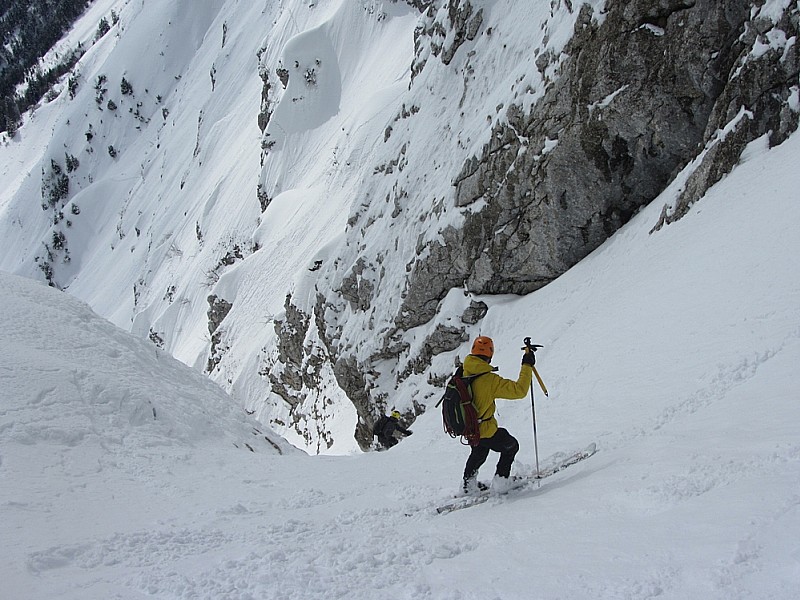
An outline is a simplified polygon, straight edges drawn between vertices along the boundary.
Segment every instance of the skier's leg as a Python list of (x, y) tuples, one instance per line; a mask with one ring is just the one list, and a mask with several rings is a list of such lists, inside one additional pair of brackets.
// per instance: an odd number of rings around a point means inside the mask
[(500, 428), (490, 440), (491, 445), (491, 449), (500, 453), (500, 458), (497, 464), (496, 471), (496, 475), (507, 479), (510, 475), (511, 466), (519, 449), (519, 442), (506, 429)]
[(478, 445), (473, 447), (466, 463), (463, 479), (463, 483), (465, 492), (471, 491), (476, 486), (477, 476), (479, 470), (486, 460), (491, 449), (485, 445), (483, 439)]

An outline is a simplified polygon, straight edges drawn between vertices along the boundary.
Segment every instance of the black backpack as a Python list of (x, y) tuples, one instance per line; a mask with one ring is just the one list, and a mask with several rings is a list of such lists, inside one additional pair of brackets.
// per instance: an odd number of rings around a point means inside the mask
[(384, 436), (384, 430), (389, 422), (389, 418), (387, 416), (383, 415), (374, 423), (372, 431), (373, 433), (373, 437), (378, 436)]
[(479, 421), (476, 408), (472, 400), (473, 396), (471, 386), (473, 381), (484, 373), (466, 377), (463, 374), (463, 368), (459, 367), (448, 382), (443, 397), (436, 406), (442, 405), (442, 412), (444, 431), (454, 438), (461, 437), (461, 444), (476, 446), (480, 441)]

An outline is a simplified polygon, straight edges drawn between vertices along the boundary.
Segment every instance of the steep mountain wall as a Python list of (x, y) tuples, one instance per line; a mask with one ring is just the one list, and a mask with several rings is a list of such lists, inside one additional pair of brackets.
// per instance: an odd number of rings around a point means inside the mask
[[(743, 106), (750, 116), (703, 161), (685, 194), (682, 207), (700, 198), (707, 188), (735, 165), (746, 143), (768, 132), (776, 144), (797, 127), (797, 9), (787, 11), (776, 22), (749, 2), (628, 2), (607, 4), (602, 14), (586, 3), (573, 13), (565, 3), (560, 9), (575, 15), (572, 38), (559, 52), (547, 46), (554, 19), (542, 23), (540, 43), (527, 67), (539, 73), (520, 74), (518, 86), (511, 85), (499, 118), (492, 119), (481, 150), (465, 159), (448, 192), (417, 213), (440, 223), (437, 238), (418, 242), (404, 269), (408, 273), (402, 292), (385, 284), (389, 247), (377, 251), (371, 242), (339, 282), (338, 294), (320, 298), (316, 309), (329, 326), (329, 338), (337, 340), (330, 324), (370, 329), (378, 305), (392, 305), (391, 294), (399, 306), (383, 318), (384, 330), (351, 354), (334, 343), (338, 380), (364, 416), (370, 405), (397, 402), (385, 394), (386, 363), (400, 357), (388, 370), (400, 381), (411, 374), (428, 372), (431, 356), (464, 346), (474, 322), (467, 311), (475, 304), (460, 303), (454, 314), (443, 315), (443, 303), (450, 290), (462, 288), (470, 294), (528, 293), (548, 283), (593, 250), (643, 206), (655, 198), (676, 173), (696, 157), (699, 149), (715, 144)], [(477, 72), (493, 72), (491, 54), (503, 37), (491, 11), (453, 2), (444, 10), (428, 9), (416, 31), (411, 105), (418, 109), (407, 120), (421, 119), (429, 99), (413, 91), (435, 77), (427, 72), (454, 66), (464, 79), (461, 101), (448, 112), (459, 130), (457, 108), (486, 104), (484, 99), (471, 103), (469, 87)], [(421, 344), (406, 332), (436, 320)], [(405, 179), (398, 175), (391, 201), (402, 207)], [(398, 166), (412, 162), (413, 136), (395, 161)], [(367, 226), (396, 216), (396, 210), (367, 217)], [(451, 225), (441, 216), (458, 211), (464, 220)], [(474, 39), (500, 38), (487, 50)], [(369, 439), (368, 417), (360, 430), (362, 444)], [(359, 334), (341, 335), (349, 341)]]
[[(777, 144), (797, 127), (797, 8), (776, 12), (776, 4), (757, 7), (748, 2), (609, 2), (603, 11), (586, 3), (573, 10), (567, 2), (540, 23), (539, 37), (512, 36), (518, 57), (529, 51), (528, 62), (495, 106), (485, 96), (491, 78), (507, 79), (512, 62), (495, 58), (501, 43), (507, 49), (502, 27), (510, 25), (486, 6), (452, 2), (444, 7), (429, 6), (415, 32), (415, 58), (403, 125), (410, 131), (438, 95), (448, 98), (447, 121), (438, 128), (460, 147), (468, 108), (494, 109), (479, 151), (458, 153), (466, 158), (443, 194), (414, 202), (406, 192), (429, 159), (446, 161), (443, 153), (412, 149), (418, 137), (410, 134), (395, 159), (388, 163), (393, 184), (384, 186), (388, 207), (351, 216), (363, 229), (351, 232), (349, 245), (359, 247), (358, 258), (346, 268), (338, 268), (329, 293), (319, 295), (315, 311), (328, 332), (320, 338), (336, 366), (337, 381), (360, 410), (359, 442), (367, 444), (374, 407), (389, 408), (399, 400), (386, 392), (410, 376), (429, 375), (432, 357), (464, 346), (479, 320), (482, 303), (472, 295), (530, 292), (548, 283), (601, 244), (642, 206), (654, 200), (677, 173), (705, 150), (680, 204), (688, 205), (735, 165), (746, 143), (766, 133)], [(391, 230), (404, 209), (432, 224), (398, 263), (394, 248), (369, 238), (369, 229)], [(452, 92), (453, 77), (436, 77), (448, 68), (464, 79), (458, 104)], [(565, 28), (565, 19), (573, 35), (561, 49), (548, 46)], [(407, 411), (419, 411), (427, 402), (412, 396)], [(378, 333), (359, 344), (360, 329)], [(402, 129), (393, 125), (385, 136), (403, 136)], [(447, 295), (456, 288), (465, 290), (460, 300)], [(674, 219), (682, 210), (680, 206), (667, 213)], [(743, 121), (737, 117), (741, 108), (749, 112)], [(732, 126), (737, 135), (721, 134)], [(299, 354), (292, 362), (304, 364)]]
[(488, 304), (545, 286), (600, 245), (686, 168), (691, 172), (678, 204), (665, 207), (656, 229), (676, 219), (737, 164), (747, 143), (765, 134), (776, 145), (796, 131), (800, 109), (797, 39), (800, 11), (796, 2), (673, 0), (515, 2), (496, 0), (342, 0), (286, 2), (257, 7), (231, 2), (199, 11), (184, 2), (107, 2), (121, 21), (77, 63), (77, 91), (64, 82), (61, 97), (41, 107), (0, 150), (0, 164), (10, 185), (2, 193), (0, 223), (4, 252), (0, 268), (46, 279), (89, 302), (96, 310), (207, 373), (296, 444), (320, 453), (369, 446), (371, 424), (380, 412), (395, 407), (411, 419), (436, 399), (435, 387), (452, 367), (454, 356), (479, 329)]

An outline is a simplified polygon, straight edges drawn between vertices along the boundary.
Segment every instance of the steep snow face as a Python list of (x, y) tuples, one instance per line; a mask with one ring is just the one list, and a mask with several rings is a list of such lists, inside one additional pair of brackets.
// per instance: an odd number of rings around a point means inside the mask
[[(121, 21), (88, 51), (76, 70), (77, 91), (63, 82), (60, 96), (30, 116), (16, 138), (0, 147), (4, 179), (10, 182), (2, 192), (2, 240), (15, 252), (3, 252), (0, 268), (53, 283), (90, 303), (96, 311), (199, 369), (213, 366), (212, 376), (277, 425), (299, 445), (329, 450), (332, 439), (340, 439), (339, 452), (353, 448), (354, 409), (336, 384), (330, 364), (315, 382), (316, 396), (302, 411), (273, 392), (265, 358), (276, 354), (275, 320), (283, 312), (287, 294), (305, 290), (313, 301), (315, 280), (307, 277), (316, 260), (336, 258), (352, 205), (367, 201), (357, 190), (373, 166), (368, 149), (382, 138), (388, 113), (406, 88), (418, 12), (406, 3), (370, 2), (223, 3), (199, 7), (189, 2), (107, 2), (104, 7), (117, 12)], [(258, 65), (267, 65), (275, 90), (266, 100), (272, 116), (265, 133), (258, 129), (263, 86)], [(211, 298), (233, 304), (221, 327), (210, 323)], [(283, 92), (275, 72), (282, 64), (290, 73)], [(323, 429), (326, 443), (316, 433), (304, 435), (306, 427)], [(326, 422), (317, 401), (330, 413)], [(82, 22), (75, 29), (93, 31)], [(86, 18), (99, 18), (95, 9)]]
[(338, 57), (324, 26), (319, 26), (296, 36), (287, 42), (283, 54), (283, 62), (288, 65), (289, 79), (283, 98), (278, 104), (270, 122), (267, 133), (276, 144), (281, 144), (278, 140), (288, 135), (316, 129), (331, 119), (339, 112), (342, 89), (341, 75), (338, 65)]

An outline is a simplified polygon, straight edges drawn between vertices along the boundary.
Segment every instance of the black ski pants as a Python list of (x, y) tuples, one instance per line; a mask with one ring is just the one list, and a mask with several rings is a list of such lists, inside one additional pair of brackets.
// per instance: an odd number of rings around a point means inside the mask
[(496, 469), (496, 475), (507, 478), (509, 477), (512, 463), (519, 448), (519, 442), (505, 429), (500, 427), (491, 438), (482, 438), (477, 446), (474, 446), (467, 460), (463, 480), (468, 481), (476, 477), (480, 468), (487, 459), (490, 451), (500, 452), (500, 457)]

